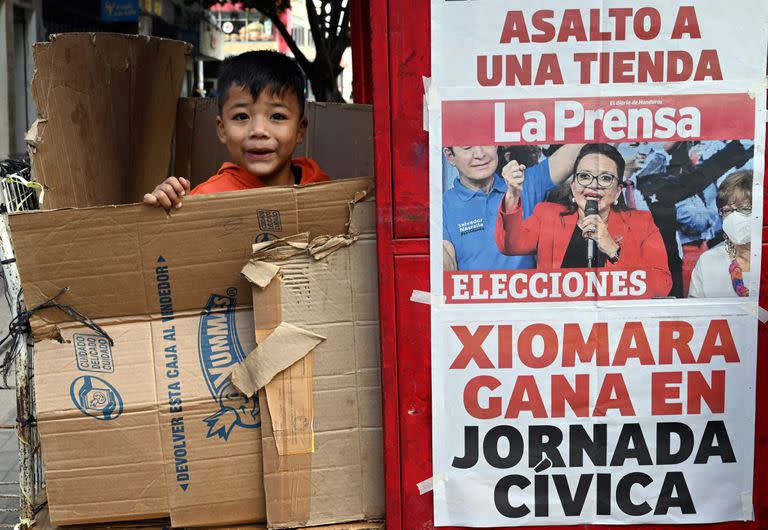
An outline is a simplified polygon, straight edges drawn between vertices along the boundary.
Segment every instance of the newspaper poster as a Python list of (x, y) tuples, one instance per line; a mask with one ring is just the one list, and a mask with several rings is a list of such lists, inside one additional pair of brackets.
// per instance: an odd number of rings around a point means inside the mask
[(425, 81), (425, 122), (430, 138), (430, 218), (434, 526), (484, 527), (595, 524), (688, 524), (754, 519), (752, 506), (757, 339), (766, 116), (766, 60), (768, 11), (763, 0), (704, 1), (543, 0), (535, 3), (500, 0), (431, 0), (432, 77)]

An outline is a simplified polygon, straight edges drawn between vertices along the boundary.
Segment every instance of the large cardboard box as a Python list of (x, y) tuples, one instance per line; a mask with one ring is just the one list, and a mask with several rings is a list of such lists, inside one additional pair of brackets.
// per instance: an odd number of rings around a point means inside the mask
[[(232, 381), (247, 393), (254, 387), (253, 380), (298, 358), (290, 367), (276, 375), (259, 393), (262, 416), (262, 442), (267, 519), (269, 528), (292, 528), (366, 519), (384, 518), (383, 458), (376, 252), (374, 202), (355, 203), (351, 217), (349, 234), (305, 240), (308, 244), (305, 249), (294, 237), (291, 241), (255, 245), (253, 268), (276, 266), (279, 270), (267, 286), (253, 286), (254, 315), (258, 347), (233, 374)], [(264, 285), (264, 274), (257, 274), (256, 283)], [(307, 336), (325, 338), (308, 342), (302, 339)]]
[(171, 213), (138, 205), (21, 213), (9, 217), (27, 305), (34, 308), (67, 287), (68, 291), (55, 299), (86, 315), (114, 341), (62, 311), (51, 309), (35, 314), (32, 323), (36, 336), (35, 391), (51, 519), (55, 525), (170, 517), (173, 526), (205, 526), (265, 521), (266, 517), (261, 451), (262, 418), (257, 402), (234, 390), (227, 376), (254, 346), (251, 285), (239, 274), (254, 242), (304, 232), (312, 236), (346, 233), (351, 203), (371, 187), (370, 179), (352, 179), (300, 188), (270, 188), (186, 199), (184, 208)]

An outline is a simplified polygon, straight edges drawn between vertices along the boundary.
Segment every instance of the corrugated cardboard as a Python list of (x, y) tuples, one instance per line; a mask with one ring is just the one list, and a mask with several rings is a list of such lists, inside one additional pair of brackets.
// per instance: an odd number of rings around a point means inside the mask
[(225, 146), (220, 142), (217, 134), (215, 121), (218, 111), (217, 98), (180, 98), (177, 105), (175, 143), (174, 176), (184, 177), (190, 180), (193, 187), (203, 182), (216, 173), (222, 164), (230, 159)]
[[(372, 110), (371, 105), (308, 102), (304, 110), (308, 120), (308, 128), (304, 143), (295, 150), (295, 156), (307, 156), (316, 160), (322, 169), (335, 179), (341, 179), (373, 174), (373, 133)], [(228, 153), (216, 136), (215, 121), (218, 110), (216, 98), (180, 98), (176, 118), (176, 131), (174, 175), (190, 179), (193, 185), (197, 185), (216, 173), (221, 165), (228, 160)]]
[(21, 213), (9, 217), (28, 308), (34, 306), (66, 287), (70, 290), (58, 299), (93, 319), (115, 340), (113, 346), (91, 329), (52, 308), (34, 316), (32, 324), (36, 335), (35, 390), (51, 518), (55, 525), (155, 518), (170, 515), (173, 526), (205, 526), (265, 521), (265, 511), (260, 452), (262, 419), (255, 401), (245, 399), (229, 384), (228, 373), (254, 347), (250, 284), (239, 274), (254, 242), (304, 232), (316, 235), (344, 232), (349, 221), (349, 202), (372, 185), (369, 179), (354, 179), (299, 188), (270, 188), (186, 199), (184, 208), (171, 213), (138, 205)]
[(35, 178), (48, 187), (43, 208), (96, 206), (138, 201), (147, 190), (151, 190), (168, 172), (177, 99), (180, 93), (189, 45), (182, 42), (141, 36), (104, 33), (70, 33), (52, 36), (51, 42), (34, 44), (35, 73), (32, 82), (32, 91), (39, 117), (32, 148), (32, 164)]
[(268, 344), (274, 329), (288, 323), (326, 338), (314, 350), (274, 378), (258, 393), (262, 409), (262, 442), (267, 519), (269, 528), (290, 528), (368, 519), (383, 518), (384, 505), (380, 370), (374, 204), (368, 200), (354, 205), (350, 229), (353, 238), (335, 240), (334, 251), (328, 254), (328, 238), (315, 251), (324, 258), (319, 260), (308, 252), (273, 262), (281, 271), (265, 288), (253, 286), (254, 314), (257, 343)]
[(350, 178), (362, 175), (374, 176), (373, 133), (373, 117), (371, 105), (310, 102), (307, 106), (306, 113), (309, 123), (308, 133), (303, 144), (295, 152), (295, 156), (307, 156), (315, 159), (324, 170), (335, 178)]

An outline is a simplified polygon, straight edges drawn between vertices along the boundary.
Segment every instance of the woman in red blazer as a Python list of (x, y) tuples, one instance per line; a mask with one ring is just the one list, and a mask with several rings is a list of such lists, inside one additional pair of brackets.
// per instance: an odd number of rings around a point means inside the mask
[(594, 241), (593, 267), (617, 270), (645, 270), (648, 294), (655, 297), (668, 295), (672, 285), (665, 248), (660, 233), (648, 211), (628, 210), (622, 195), (622, 180), (625, 163), (618, 151), (610, 144), (586, 144), (576, 158), (571, 186), (558, 203), (546, 202), (538, 204), (530, 217), (523, 220), (518, 191), (512, 188), (523, 183), (510, 183), (507, 198), (501, 202), (495, 232), (495, 240), (500, 251), (506, 255), (537, 254), (538, 270), (588, 267), (587, 238)]

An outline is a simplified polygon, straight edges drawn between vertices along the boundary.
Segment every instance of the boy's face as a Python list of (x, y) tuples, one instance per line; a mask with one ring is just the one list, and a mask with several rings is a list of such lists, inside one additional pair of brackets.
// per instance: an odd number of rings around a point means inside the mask
[(301, 117), (298, 98), (292, 92), (286, 91), (282, 96), (264, 89), (255, 100), (247, 88), (233, 84), (229, 89), (220, 115), (217, 119), (217, 131), (220, 140), (227, 148), (231, 161), (258, 177), (268, 185), (293, 184), (293, 179), (290, 169), (291, 160), (296, 146), (303, 142), (307, 124), (306, 118)]

